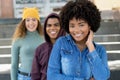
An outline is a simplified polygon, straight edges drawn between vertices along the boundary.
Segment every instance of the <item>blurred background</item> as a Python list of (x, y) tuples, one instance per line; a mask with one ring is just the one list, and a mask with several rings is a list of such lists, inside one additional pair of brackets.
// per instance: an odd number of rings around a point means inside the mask
[[(16, 26), (21, 19), (22, 13), (22, 9), (25, 7), (38, 7), (39, 9), (41, 22), (44, 23), (44, 20), (48, 14), (53, 12), (58, 13), (59, 13), (63, 5), (64, 6), (69, 0), (0, 0), (0, 80), (10, 80), (10, 76), (11, 58), (11, 42), (12, 36)], [(98, 7), (101, 12), (102, 21), (101, 22), (101, 26), (97, 32), (95, 34), (94, 39), (98, 44), (102, 44), (106, 48), (108, 56), (108, 62), (111, 72), (111, 76), (109, 80), (120, 80), (120, 42), (120, 0), (89, 0), (92, 1)]]

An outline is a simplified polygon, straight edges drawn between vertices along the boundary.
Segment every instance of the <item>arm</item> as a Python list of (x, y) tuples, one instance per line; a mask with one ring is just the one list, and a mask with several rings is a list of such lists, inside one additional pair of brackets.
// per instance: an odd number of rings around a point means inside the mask
[(62, 44), (63, 44), (64, 47), (64, 44), (62, 40), (60, 39), (58, 39), (54, 45), (51, 53), (48, 65), (47, 76), (47, 80), (83, 80), (85, 79), (74, 77), (73, 76), (75, 75), (71, 76), (70, 76), (63, 74), (62, 69), (61, 61), (61, 57), (60, 52)]
[(33, 57), (32, 67), (31, 76), (32, 80), (41, 80), (40, 72), (41, 66), (39, 64), (39, 58), (38, 60), (39, 55), (38, 55), (40, 52), (38, 48), (37, 48), (35, 52), (34, 59)]
[(17, 76), (18, 72), (19, 58), (19, 46), (17, 42), (18, 41), (14, 42), (12, 45), (11, 52), (11, 80), (17, 80), (17, 79), (18, 74)]
[[(110, 74), (110, 73), (107, 62), (107, 53), (106, 53), (104, 48), (101, 48), (101, 51), (98, 53), (95, 49), (93, 52), (89, 53), (88, 54), (87, 56), (91, 66), (93, 76), (95, 79), (96, 80), (107, 80), (109, 78)], [(101, 56), (97, 54), (101, 53)]]
[[(106, 50), (102, 47), (98, 47), (95, 49), (94, 45), (92, 41), (93, 41), (93, 33), (91, 30), (90, 33), (88, 37), (88, 39), (86, 43), (87, 46), (89, 50), (88, 56), (87, 56), (91, 66), (93, 76), (95, 79), (96, 80), (107, 80), (109, 78), (110, 74), (110, 73), (107, 62), (107, 55)], [(98, 50), (100, 51), (95, 51)]]

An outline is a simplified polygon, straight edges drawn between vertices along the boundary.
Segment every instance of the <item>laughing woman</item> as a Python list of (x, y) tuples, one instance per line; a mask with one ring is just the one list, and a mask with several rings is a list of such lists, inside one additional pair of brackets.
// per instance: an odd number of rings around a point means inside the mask
[(94, 31), (95, 32), (97, 31), (100, 25), (101, 17), (100, 18), (100, 13), (96, 6), (91, 2), (87, 0), (83, 0), (76, 2), (72, 1), (68, 2), (63, 8), (60, 13), (60, 15), (62, 26), (68, 34), (68, 35), (65, 36), (58, 39), (54, 45), (53, 49), (52, 50), (48, 65), (47, 76), (47, 80), (106, 80), (108, 79), (110, 75), (110, 71), (108, 67), (106, 50), (103, 46), (96, 44), (93, 40)]
[[(18, 26), (16, 28), (15, 32), (13, 36), (13, 40), (11, 52), (12, 56), (11, 63), (12, 61), (11, 65), (12, 63), (11, 70), (11, 80), (31, 80), (31, 74), (32, 62), (35, 51), (35, 50), (38, 46), (39, 45), (43, 42), (42, 31), (42, 27), (40, 23), (40, 19), (39, 15), (38, 10), (37, 8), (24, 8), (23, 13), (22, 19)], [(20, 65), (19, 67), (19, 63), (20, 61)]]

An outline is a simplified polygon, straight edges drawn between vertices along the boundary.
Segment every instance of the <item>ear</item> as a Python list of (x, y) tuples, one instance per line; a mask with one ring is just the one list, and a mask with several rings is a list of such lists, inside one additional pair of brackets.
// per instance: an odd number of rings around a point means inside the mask
[(91, 30), (91, 26), (88, 26), (89, 30)]
[(91, 26), (88, 27), (91, 28)]

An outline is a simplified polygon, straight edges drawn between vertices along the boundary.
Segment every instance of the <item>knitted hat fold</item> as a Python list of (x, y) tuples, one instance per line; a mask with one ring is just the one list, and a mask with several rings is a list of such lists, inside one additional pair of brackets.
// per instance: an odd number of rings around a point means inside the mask
[(40, 21), (39, 13), (38, 8), (35, 7), (31, 8), (27, 8), (27, 7), (23, 9), (22, 21), (23, 20), (27, 18), (31, 17), (35, 18)]

